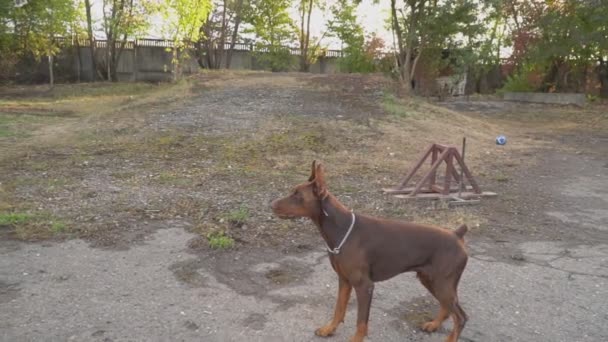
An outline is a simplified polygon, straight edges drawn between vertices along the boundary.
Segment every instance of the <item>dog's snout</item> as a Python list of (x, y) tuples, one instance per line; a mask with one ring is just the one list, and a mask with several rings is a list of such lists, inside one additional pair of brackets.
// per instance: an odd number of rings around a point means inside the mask
[(278, 200), (273, 200), (270, 204), (270, 206), (272, 210), (272, 211), (276, 211), (276, 210), (278, 206)]

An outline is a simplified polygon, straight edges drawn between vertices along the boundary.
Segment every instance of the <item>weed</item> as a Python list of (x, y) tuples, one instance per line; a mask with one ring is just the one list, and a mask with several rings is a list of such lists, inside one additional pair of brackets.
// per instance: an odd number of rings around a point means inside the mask
[(0, 138), (10, 137), (13, 133), (7, 128), (2, 126), (0, 126)]
[(495, 180), (499, 182), (507, 182), (509, 181), (509, 177), (503, 174), (502, 174), (495, 176)]
[(34, 218), (33, 217), (33, 216), (29, 214), (25, 213), (0, 213), (0, 226), (13, 226), (26, 223)]
[(11, 228), (16, 238), (23, 240), (36, 240), (49, 238), (56, 234), (62, 233), (66, 231), (67, 227), (65, 223), (55, 218), (48, 213), (34, 213), (36, 214), (13, 212), (6, 212), (4, 213), (0, 213), (0, 226), (7, 226)]
[(389, 93), (385, 93), (384, 97), (382, 101), (382, 106), (385, 111), (392, 115), (399, 117), (404, 118), (412, 116), (413, 112), (410, 112), (406, 106), (398, 99), (393, 95)]
[(233, 239), (229, 236), (228, 236), (223, 232), (214, 232), (208, 234), (207, 237), (208, 242), (210, 247), (214, 249), (229, 249), (233, 247), (234, 245), (234, 239)]
[(221, 218), (231, 223), (236, 225), (240, 225), (244, 224), (249, 217), (249, 211), (246, 207), (242, 206), (238, 209), (232, 210), (222, 216)]
[(52, 222), (51, 225), (51, 230), (52, 232), (57, 234), (65, 232), (66, 228), (66, 227), (65, 223), (58, 221), (56, 222)]

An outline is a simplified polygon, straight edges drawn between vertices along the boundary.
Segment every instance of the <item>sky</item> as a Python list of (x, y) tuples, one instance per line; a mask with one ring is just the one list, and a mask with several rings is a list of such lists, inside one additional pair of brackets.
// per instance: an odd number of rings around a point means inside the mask
[[(357, 9), (357, 13), (360, 23), (364, 28), (367, 34), (375, 33), (381, 38), (385, 40), (387, 46), (392, 44), (392, 36), (390, 30), (385, 29), (385, 20), (388, 16), (390, 4), (389, 0), (380, 1), (380, 4), (374, 4), (372, 0), (363, 0)], [(324, 13), (317, 9), (311, 14), (311, 35), (318, 37), (322, 35), (326, 30), (326, 24), (329, 17), (329, 10)], [(95, 34), (98, 38), (103, 39), (105, 35), (99, 27), (102, 20), (102, 0), (92, 0), (93, 7), (92, 14), (93, 18), (97, 23), (98, 29)], [(162, 25), (162, 20), (156, 16), (150, 19), (152, 25), (146, 37), (138, 37), (141, 38), (163, 38), (159, 27)], [(321, 45), (331, 49), (341, 49), (341, 42), (335, 38), (324, 38)], [(297, 7), (294, 6), (290, 14), (296, 23), (298, 23), (298, 16)], [(332, 4), (336, 0), (328, 0), (328, 3)]]

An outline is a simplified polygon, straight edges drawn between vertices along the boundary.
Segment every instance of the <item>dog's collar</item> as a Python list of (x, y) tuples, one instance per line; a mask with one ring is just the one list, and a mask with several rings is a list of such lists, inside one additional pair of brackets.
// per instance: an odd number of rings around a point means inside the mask
[[(352, 220), (349, 228), (342, 240), (338, 245), (338, 246), (332, 249), (329, 246), (326, 240), (326, 247), (327, 251), (331, 254), (338, 255), (343, 245), (346, 241), (351, 233), (355, 224), (356, 218), (354, 212), (351, 212)], [(327, 216), (328, 216), (324, 209), (323, 211), (326, 217)]]

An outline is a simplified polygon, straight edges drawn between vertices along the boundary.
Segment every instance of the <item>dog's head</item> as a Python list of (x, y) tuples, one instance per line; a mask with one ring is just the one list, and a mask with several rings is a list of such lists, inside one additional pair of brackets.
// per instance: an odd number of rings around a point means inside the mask
[(287, 196), (273, 201), (271, 205), (272, 210), (278, 217), (283, 218), (313, 217), (320, 214), (321, 208), (320, 201), (326, 197), (328, 193), (324, 178), (324, 169), (322, 165), (313, 160), (311, 174), (308, 181), (295, 186), (291, 193)]

